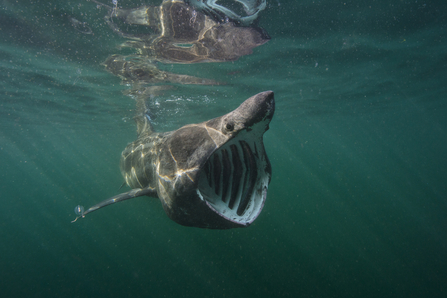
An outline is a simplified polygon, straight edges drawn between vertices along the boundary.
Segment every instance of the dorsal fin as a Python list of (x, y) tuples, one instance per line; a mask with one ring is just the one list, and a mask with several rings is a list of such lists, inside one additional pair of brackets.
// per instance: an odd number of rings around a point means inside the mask
[(134, 118), (135, 121), (137, 126), (137, 132), (138, 138), (143, 137), (147, 135), (149, 135), (153, 133), (153, 128), (151, 123), (151, 119), (146, 104), (145, 98), (143, 96), (140, 96), (136, 97), (136, 114)]
[(136, 100), (136, 114), (134, 118), (137, 125), (137, 130), (138, 138), (146, 136), (152, 134), (154, 131), (153, 127), (151, 123), (151, 117), (149, 111), (146, 104), (146, 101), (149, 97), (150, 99), (163, 93), (163, 91), (172, 88), (172, 86), (165, 85), (161, 86), (157, 86), (143, 87), (136, 85), (132, 89), (124, 93), (131, 96)]

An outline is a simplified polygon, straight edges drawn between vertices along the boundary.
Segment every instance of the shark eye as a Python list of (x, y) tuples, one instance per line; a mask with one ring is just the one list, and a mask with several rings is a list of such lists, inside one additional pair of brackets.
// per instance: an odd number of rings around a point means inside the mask
[(225, 126), (228, 131), (233, 131), (234, 127), (234, 124), (230, 123), (227, 123), (226, 126)]

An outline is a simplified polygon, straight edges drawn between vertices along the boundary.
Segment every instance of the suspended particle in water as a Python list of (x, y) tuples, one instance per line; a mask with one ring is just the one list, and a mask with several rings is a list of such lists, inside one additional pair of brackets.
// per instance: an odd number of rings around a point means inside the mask
[(84, 207), (80, 205), (77, 205), (74, 210), (75, 214), (78, 216), (83, 216), (84, 211)]

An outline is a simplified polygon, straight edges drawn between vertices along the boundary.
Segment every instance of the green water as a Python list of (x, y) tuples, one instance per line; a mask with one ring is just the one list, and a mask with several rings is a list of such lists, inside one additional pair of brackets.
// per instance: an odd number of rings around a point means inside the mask
[[(122, 181), (118, 166), (120, 153), (136, 136), (133, 114), (134, 102), (120, 91), (129, 89), (100, 65), (109, 55), (131, 51), (117, 48), (124, 40), (112, 32), (103, 19), (106, 11), (87, 1), (20, 1), (2, 0), (0, 8), (0, 186), (0, 288), (2, 297), (446, 297), (447, 293), (447, 87), (447, 4), (443, 1), (269, 1), (258, 22), (273, 38), (236, 62), (187, 65), (158, 65), (163, 69), (226, 82), (220, 86), (177, 86), (168, 94), (160, 96), (154, 108), (156, 128), (161, 131), (173, 130), (188, 123), (200, 122), (229, 112), (251, 95), (266, 90), (275, 90), (276, 114), (263, 140), (274, 171), (264, 210), (249, 228), (220, 231), (183, 227), (169, 220), (157, 199), (143, 197), (107, 207), (73, 224), (75, 206), (80, 204), (88, 207), (117, 193)], [(70, 21), (70, 17), (87, 23), (93, 34), (77, 31)], [(141, 2), (117, 1), (123, 7), (141, 6)]]

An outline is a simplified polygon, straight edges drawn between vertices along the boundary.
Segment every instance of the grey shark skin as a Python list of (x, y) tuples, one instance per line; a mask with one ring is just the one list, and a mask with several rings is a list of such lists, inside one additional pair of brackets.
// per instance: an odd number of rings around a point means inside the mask
[(265, 151), (263, 141), (263, 134), (267, 131), (275, 109), (274, 95), (272, 91), (265, 91), (249, 98), (233, 111), (225, 115), (197, 124), (186, 125), (177, 130), (163, 133), (154, 133), (145, 111), (145, 104), (140, 102), (136, 118), (138, 134), (137, 140), (127, 146), (121, 156), (120, 167), (123, 177), (132, 190), (101, 202), (79, 215), (76, 219), (109, 204), (145, 195), (159, 198), (167, 215), (173, 220), (181, 225), (204, 228), (223, 229), (249, 226), (259, 215), (266, 199), (268, 185), (271, 178), (271, 166)]

